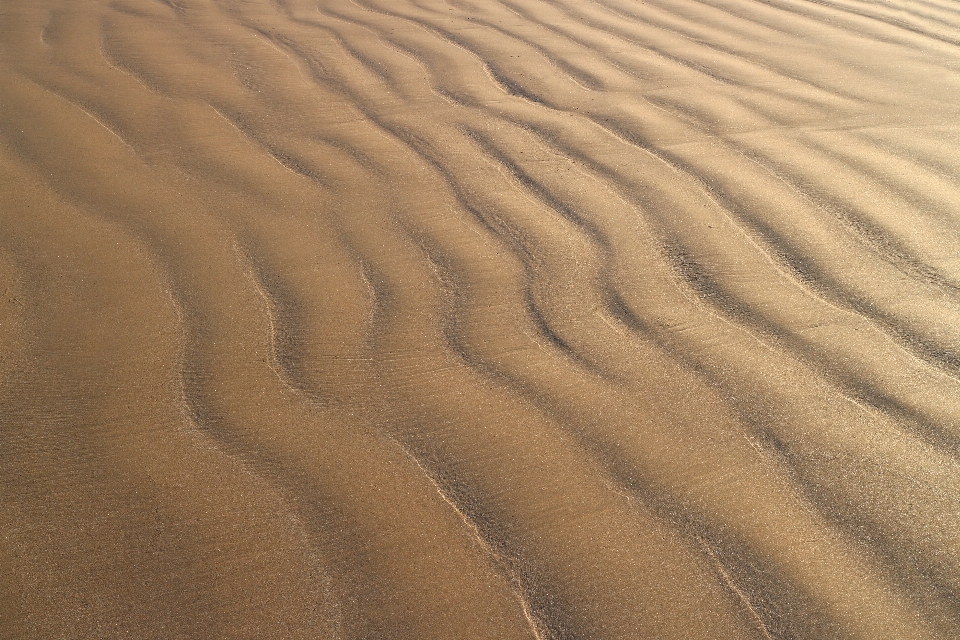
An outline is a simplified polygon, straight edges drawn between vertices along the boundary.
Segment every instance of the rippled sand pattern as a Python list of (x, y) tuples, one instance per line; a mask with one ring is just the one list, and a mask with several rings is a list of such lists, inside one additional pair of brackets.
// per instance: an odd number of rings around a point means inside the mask
[(0, 0), (0, 638), (328, 638), (332, 640), (549, 639), (956, 639), (960, 632), (960, 3), (937, 0)]

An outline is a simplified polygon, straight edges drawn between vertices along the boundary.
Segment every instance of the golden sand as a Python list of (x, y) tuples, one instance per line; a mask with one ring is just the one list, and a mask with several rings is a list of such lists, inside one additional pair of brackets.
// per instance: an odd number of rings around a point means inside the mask
[(941, 0), (0, 0), (0, 639), (127, 638), (399, 640), (956, 639), (960, 626), (960, 4)]

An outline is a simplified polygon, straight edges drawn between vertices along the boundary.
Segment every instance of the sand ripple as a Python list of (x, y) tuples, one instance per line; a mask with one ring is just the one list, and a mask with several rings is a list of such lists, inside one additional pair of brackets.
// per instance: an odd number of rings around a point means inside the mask
[(960, 187), (960, 8), (943, 0), (318, 0), (3, 0), (0, 8), (0, 637), (13, 638), (674, 639), (946, 639), (960, 636)]

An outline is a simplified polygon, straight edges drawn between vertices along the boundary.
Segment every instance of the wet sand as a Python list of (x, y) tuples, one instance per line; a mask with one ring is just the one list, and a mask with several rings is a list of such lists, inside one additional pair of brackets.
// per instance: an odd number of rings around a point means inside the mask
[(947, 0), (0, 0), (0, 638), (569, 639), (949, 639), (960, 635), (960, 7)]

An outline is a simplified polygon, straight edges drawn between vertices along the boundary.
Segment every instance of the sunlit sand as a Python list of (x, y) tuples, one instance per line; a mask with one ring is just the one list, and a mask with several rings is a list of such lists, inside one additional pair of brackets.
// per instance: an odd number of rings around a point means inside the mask
[(0, 638), (327, 638), (340, 640), (803, 639), (909, 640), (960, 636), (960, 4), (938, 0), (0, 0)]

